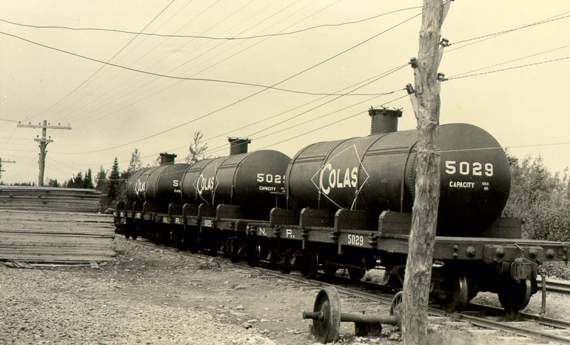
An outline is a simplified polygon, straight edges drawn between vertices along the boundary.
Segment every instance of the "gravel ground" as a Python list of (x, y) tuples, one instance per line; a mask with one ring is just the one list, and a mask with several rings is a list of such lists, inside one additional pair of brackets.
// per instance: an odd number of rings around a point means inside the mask
[[(114, 242), (118, 255), (115, 261), (96, 267), (47, 267), (28, 269), (0, 266), (0, 344), (221, 344), (282, 345), (315, 344), (315, 340), (309, 334), (309, 321), (301, 320), (301, 311), (311, 309), (318, 290), (285, 280), (265, 276), (259, 272), (227, 264), (224, 260), (190, 256), (157, 247), (142, 246), (138, 241), (127, 241), (120, 235)], [(440, 320), (432, 327), (427, 344), (509, 344), (492, 334), (483, 336), (465, 329), (461, 323)], [(348, 345), (371, 344), (398, 344), (398, 334), (387, 326), (384, 338), (364, 338), (352, 336), (354, 327), (343, 323), (339, 343)], [(381, 308), (356, 298), (342, 298), (342, 310), (387, 313)], [(567, 296), (563, 301), (556, 299), (552, 316), (561, 316), (569, 311)]]

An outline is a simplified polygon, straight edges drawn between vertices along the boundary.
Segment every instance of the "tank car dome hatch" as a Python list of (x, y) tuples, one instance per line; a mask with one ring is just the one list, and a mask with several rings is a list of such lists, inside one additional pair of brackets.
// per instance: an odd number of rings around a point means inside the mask
[[(382, 210), (411, 212), (415, 182), (415, 156), (414, 147), (417, 140), (417, 130), (408, 130), (328, 142), (315, 143), (304, 148), (293, 158), (288, 168), (286, 181), (287, 201), (290, 206), (299, 210), (304, 207), (332, 209), (343, 208), (368, 211), (378, 216)], [(510, 188), (510, 172), (506, 155), (496, 140), (488, 133), (479, 127), (467, 124), (449, 124), (440, 126), (438, 147), (441, 151), (441, 192), (438, 222), (438, 234), (448, 234), (462, 236), (475, 234), (498, 218), (506, 203)]]

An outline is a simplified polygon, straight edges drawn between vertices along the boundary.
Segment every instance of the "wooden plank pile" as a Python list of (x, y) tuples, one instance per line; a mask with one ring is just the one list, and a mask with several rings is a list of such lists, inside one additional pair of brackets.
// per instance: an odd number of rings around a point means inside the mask
[(63, 188), (43, 187), (11, 186), (0, 186), (0, 209), (35, 210), (63, 211), (68, 212), (97, 212), (99, 209), (99, 203), (102, 193), (92, 189)]
[(66, 264), (75, 264), (99, 262), (111, 260), (115, 254), (112, 248), (112, 240), (114, 236), (113, 216), (95, 213), (99, 206), (99, 193), (89, 190), (55, 188), (11, 187), (0, 187), (0, 261), (33, 263)]

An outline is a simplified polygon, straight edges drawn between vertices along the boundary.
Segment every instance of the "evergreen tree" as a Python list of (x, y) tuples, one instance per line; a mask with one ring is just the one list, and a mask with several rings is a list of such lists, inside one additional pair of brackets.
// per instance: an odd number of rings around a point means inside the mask
[(96, 184), (95, 189), (101, 191), (106, 191), (108, 186), (107, 173), (103, 168), (103, 166), (101, 166), (99, 171), (96, 176)]
[(82, 188), (84, 188), (93, 189), (94, 187), (92, 174), (92, 170), (89, 168), (86, 173), (82, 184)]
[(83, 188), (83, 182), (84, 184), (83, 176), (81, 172), (78, 172), (77, 175), (73, 176), (72, 177), (66, 184), (66, 187), (69, 188)]
[(50, 179), (49, 178), (47, 186), (48, 185), (50, 187), (60, 187), (60, 184), (57, 179)]
[(109, 184), (108, 188), (107, 195), (111, 200), (115, 200), (119, 194), (119, 188), (120, 174), (118, 162), (117, 158), (115, 157), (111, 171), (109, 179)]

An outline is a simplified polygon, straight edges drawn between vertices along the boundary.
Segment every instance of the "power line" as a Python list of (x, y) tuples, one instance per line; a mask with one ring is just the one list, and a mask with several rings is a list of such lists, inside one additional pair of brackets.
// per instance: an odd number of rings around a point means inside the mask
[[(329, 100), (293, 116), (285, 119), (273, 124), (269, 127), (264, 128), (256, 131), (250, 134), (250, 136), (253, 136), (276, 126), (280, 125), (284, 123), (292, 120), (319, 108), (325, 105), (333, 102), (339, 99), (344, 96), (349, 95), (353, 92), (361, 88), (369, 85), (398, 71), (402, 69), (408, 65), (404, 64), (385, 73), (365, 83), (358, 86), (347, 92), (333, 98)], [(391, 95), (403, 89), (401, 88), (379, 94), (375, 95), (376, 96)]]
[[(454, 52), (454, 51), (465, 48), (472, 45), (481, 43), (487, 40), (492, 39), (498, 37), (503, 34), (514, 31), (544, 23), (549, 22), (555, 19), (563, 19), (562, 16), (566, 14), (570, 11), (566, 11), (554, 16), (544, 19), (540, 21), (515, 28), (501, 31), (490, 34), (484, 35), (487, 38), (481, 38), (481, 36), (470, 38), (460, 41), (461, 42), (465, 42), (473, 40), (478, 40), (473, 42), (448, 50), (448, 53)], [(177, 83), (174, 83), (167, 87), (160, 90), (159, 93), (164, 91)], [(216, 64), (210, 65), (207, 69), (215, 66), (219, 63), (214, 63)], [(131, 103), (127, 106), (133, 105), (135, 103)], [(98, 118), (99, 119), (108, 115), (105, 115)], [(126, 108), (124, 106), (118, 110)], [(202, 73), (204, 70), (197, 73)], [(457, 42), (453, 44), (458, 44)], [(233, 54), (230, 58), (234, 56)], [(226, 60), (225, 58), (222, 62)]]
[(170, 34), (150, 33), (142, 31), (133, 31), (110, 28), (88, 27), (76, 27), (53, 25), (37, 25), (21, 23), (0, 18), (0, 22), (2, 22), (17, 26), (39, 29), (60, 29), (76, 31), (93, 31), (119, 33), (124, 34), (146, 36), (168, 38), (188, 38), (197, 39), (220, 40), (246, 40), (269, 37), (277, 37), (297, 34), (313, 30), (322, 28), (339, 27), (367, 22), (390, 14), (421, 8), (421, 6), (414, 6), (381, 13), (376, 15), (356, 20), (337, 23), (316, 25), (301, 29), (290, 31), (274, 33), (246, 36), (222, 37), (218, 36), (190, 35)]
[[(93, 73), (90, 76), (64, 96), (50, 106), (46, 109), (37, 113), (30, 117), (26, 117), (25, 120), (27, 120), (36, 117), (41, 114), (49, 111), (80, 89), (89, 82), (104, 69), (106, 65), (103, 64)], [(175, 0), (172, 0), (146, 24), (141, 31), (145, 30), (163, 13), (173, 4)], [(125, 49), (134, 41), (139, 37), (138, 35), (133, 37), (106, 62), (110, 62), (114, 59)], [(10, 35), (16, 37), (18, 36), (12, 35)]]
[(18, 121), (9, 119), (0, 118), (0, 122), (1, 121), (7, 122), (18, 123)]
[[(293, 6), (301, 1), (298, 1), (287, 6), (283, 9), (280, 9), (262, 20), (255, 23), (240, 31), (238, 35), (251, 29), (272, 18), (277, 15), (281, 14), (284, 10)], [(97, 121), (108, 116), (110, 114), (115, 113), (135, 104), (140, 101), (149, 97), (139, 97), (137, 100), (121, 107), (110, 112), (108, 111), (94, 119), (93, 121)], [(180, 68), (191, 62), (197, 58), (227, 43), (227, 41), (224, 41), (219, 44), (209, 49), (195, 57), (190, 59), (179, 65), (169, 70), (169, 72)], [(320, 9), (313, 13), (306, 16), (286, 28), (289, 28), (331, 7), (342, 1), (343, 0), (338, 0)], [(205, 71), (232, 57), (257, 45), (266, 40), (267, 38), (256, 42), (256, 43), (242, 50), (238, 53), (232, 55), (211, 65), (195, 74), (196, 75)], [(155, 97), (165, 91), (182, 81), (175, 81), (152, 94), (151, 97)], [(156, 78), (143, 84), (134, 90), (137, 90), (156, 81)], [(300, 8), (297, 12), (301, 11), (311, 5), (309, 4)], [(126, 95), (125, 93), (122, 94), (112, 100), (114, 101)], [(127, 88), (127, 93), (131, 92), (132, 88)], [(187, 46), (184, 44), (183, 48)]]
[[(226, 131), (214, 136), (206, 138), (205, 140), (211, 140), (219, 138), (243, 129), (249, 128), (258, 124), (262, 123), (290, 112), (295, 111), (299, 109), (329, 97), (330, 96), (323, 96), (282, 111), (275, 114), (244, 125), (234, 129)], [(381, 76), (387, 76), (391, 74), (398, 66), (389, 70), (385, 71), (373, 76), (352, 84), (348, 86), (338, 90), (336, 92), (340, 93), (353, 87), (366, 83)], [(167, 149), (165, 150), (168, 151), (175, 150), (187, 147), (187, 145), (179, 146)], [(141, 157), (142, 158), (147, 158), (155, 155), (157, 153), (155, 153)], [(393, 93), (393, 91), (382, 93), (382, 95), (387, 95)], [(321, 103), (318, 107), (323, 106), (331, 102)], [(312, 108), (313, 110), (316, 108)]]
[[(167, 18), (160, 23), (159, 27), (163, 27), (167, 23), (177, 16), (181, 15), (186, 9), (194, 0), (187, 0), (185, 4), (181, 8), (177, 9)], [(135, 47), (135, 43), (129, 47), (131, 48), (129, 52), (123, 52), (121, 56), (121, 60), (125, 59), (129, 55), (133, 54), (137, 47), (143, 45), (148, 37), (144, 37), (144, 38), (137, 41)], [(76, 97), (74, 102), (67, 102), (67, 108), (71, 108), (79, 102), (83, 106), (87, 103), (85, 99), (80, 97)], [(100, 77), (98, 81), (100, 85), (108, 85), (115, 76), (119, 75), (119, 73), (114, 73), (108, 81), (106, 81)], [(62, 113), (66, 113), (65, 106), (61, 110)], [(91, 85), (91, 89), (96, 86)], [(67, 121), (69, 119), (62, 118)]]
[(454, 80), (467, 78), (484, 75), (497, 73), (506, 71), (520, 69), (540, 65), (557, 62), (568, 60), (570, 59), (570, 56), (567, 56), (559, 58), (553, 59), (540, 61), (538, 62), (521, 65), (514, 66), (483, 72), (467, 74), (458, 75), (447, 78), (447, 80)]
[[(549, 19), (547, 19), (516, 27), (500, 31), (482, 35), (469, 38), (453, 42), (452, 44), (454, 45), (483, 39), (516, 31), (528, 28), (535, 26), (544, 24), (570, 18), (570, 15), (562, 16), (558, 15)], [(569, 12), (567, 10), (564, 14)]]
[(566, 11), (553, 16), (552, 16), (536, 22), (520, 26), (509, 29), (499, 31), (487, 34), (473, 37), (461, 40), (456, 42), (452, 42), (452, 45), (456, 45), (462, 43), (467, 43), (457, 47), (447, 50), (447, 54), (463, 48), (481, 43), (491, 39), (496, 38), (505, 34), (513, 32), (527, 28), (539, 25), (544, 24), (557, 20), (568, 18), (568, 16), (564, 16), (570, 11)]
[[(269, 90), (269, 88), (264, 88), (214, 110), (206, 113), (187, 121), (185, 121), (172, 127), (159, 131), (147, 136), (121, 144), (101, 149), (65, 154), (80, 154), (101, 152), (115, 149), (150, 139), (169, 132), (222, 111)], [(307, 72), (332, 60), (382, 35), (420, 16), (422, 13), (418, 13), (382, 31), (371, 36), (370, 37), (323, 60), (289, 76), (271, 85), (271, 87), (275, 87)]]
[[(264, 135), (252, 137), (250, 135), (246, 136), (257, 141), (267, 137), (273, 136), (297, 127), (306, 125), (307, 124), (324, 118), (335, 114), (340, 112), (369, 102), (382, 96), (374, 96), (372, 97), (343, 107), (326, 113), (316, 117), (311, 118), (302, 122), (268, 133)], [(213, 148), (211, 150), (207, 150), (207, 152), (211, 153), (219, 151), (227, 148), (227, 143)]]
[[(117, 97), (116, 92), (110, 87), (111, 92), (103, 92), (89, 101), (92, 102), (82, 102), (80, 109), (66, 111), (68, 114), (63, 118), (69, 119), (77, 116), (70, 116), (70, 112), (81, 113), (85, 109), (96, 104), (95, 110), (98, 109), (107, 102), (121, 98)], [(221, 0), (210, 2), (210, 5), (200, 11), (200, 12), (193, 16), (175, 31), (179, 32), (183, 30), (191, 23), (205, 13), (217, 5)], [(140, 61), (148, 56), (152, 52), (164, 44), (167, 41), (162, 40), (137, 58), (131, 63), (133, 64)], [(207, 32), (246, 7), (255, 0), (252, 0), (227, 16), (221, 19), (203, 32)], [(164, 60), (160, 56), (158, 60), (154, 60), (152, 64), (148, 64), (147, 66), (154, 65), (158, 62)], [(128, 85), (133, 78), (128, 78), (126, 82), (122, 85)], [(183, 49), (188, 45), (186, 44), (178, 49)], [(174, 17), (172, 16), (167, 20), (170, 20)], [(130, 91), (130, 87), (125, 88)], [(100, 100), (105, 97), (105, 101)], [(115, 76), (119, 75), (117, 72)], [(112, 82), (113, 80), (108, 81)]]
[[(362, 115), (362, 110), (348, 116), (327, 124), (323, 126), (301, 133), (292, 137), (288, 137), (287, 139), (283, 140), (264, 146), (259, 149), (261, 149), (274, 146), (304, 136), (329, 127), (357, 116)], [(375, 107), (379, 108), (402, 99), (408, 97), (408, 94), (395, 98), (380, 105)]]
[[(100, 63), (106, 65), (139, 73), (163, 78), (179, 80), (205, 82), (217, 83), (244, 86), (257, 87), (290, 93), (320, 96), (337, 96), (340, 94), (321, 92), (314, 92), (281, 88), (270, 85), (256, 83), (210, 78), (204, 78), (188, 77), (164, 74), (147, 71), (113, 63), (86, 56), (62, 49), (37, 42), (24, 38), (20, 36), (0, 31), (0, 34), (8, 36), (39, 46), (84, 59)], [(364, 96), (379, 95), (377, 94), (364, 93), (366, 94), (352, 94), (352, 96)]]
[(497, 63), (473, 69), (454, 75), (455, 77), (476, 72), (494, 67), (495, 67), (522, 60), (552, 52), (560, 50), (566, 48), (570, 47), (570, 43), (565, 45), (557, 47), (531, 54)]

